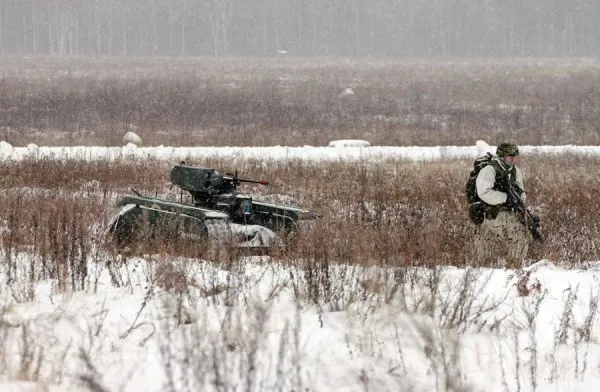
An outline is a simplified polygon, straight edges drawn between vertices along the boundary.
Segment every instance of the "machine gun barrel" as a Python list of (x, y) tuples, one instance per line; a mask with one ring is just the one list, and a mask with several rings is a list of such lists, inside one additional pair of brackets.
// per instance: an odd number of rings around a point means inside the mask
[(265, 179), (259, 180), (239, 179), (229, 176), (223, 176), (223, 179), (233, 181), (239, 183), (255, 183), (263, 185), (269, 185), (269, 181)]
[(256, 183), (262, 185), (269, 185), (269, 181), (265, 179), (257, 180), (245, 179), (241, 179), (238, 177), (238, 173), (237, 170), (234, 174), (228, 173), (225, 174), (227, 175), (222, 178), (227, 181), (231, 181), (236, 186), (240, 183)]

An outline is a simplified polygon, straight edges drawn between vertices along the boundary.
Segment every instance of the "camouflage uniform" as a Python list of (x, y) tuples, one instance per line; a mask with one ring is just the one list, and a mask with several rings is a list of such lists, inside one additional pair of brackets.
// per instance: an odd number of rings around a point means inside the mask
[(517, 212), (511, 204), (506, 192), (506, 187), (501, 178), (504, 174), (500, 171), (506, 170), (509, 175), (510, 180), (520, 188), (521, 196), (525, 201), (524, 185), (521, 170), (512, 164), (506, 157), (519, 155), (518, 149), (514, 144), (503, 143), (497, 147), (497, 157), (494, 157), (492, 163), (483, 168), (477, 176), (476, 185), (478, 195), (481, 200), (486, 203), (485, 218), (475, 238), (475, 246), (479, 261), (485, 263), (495, 263), (500, 259), (504, 259), (507, 267), (512, 268), (519, 267), (525, 258), (532, 239), (531, 235), (523, 222), (523, 213)]

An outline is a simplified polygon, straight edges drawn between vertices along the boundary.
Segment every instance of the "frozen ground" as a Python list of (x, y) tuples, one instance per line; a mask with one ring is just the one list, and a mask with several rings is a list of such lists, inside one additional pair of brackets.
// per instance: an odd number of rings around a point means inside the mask
[[(24, 250), (9, 254), (0, 248), (0, 391), (272, 391), (600, 391), (600, 327), (597, 316), (600, 293), (600, 262), (591, 262), (576, 269), (558, 269), (559, 261), (541, 260), (519, 272), (497, 269), (460, 269), (452, 267), (421, 269), (362, 268), (346, 265), (329, 266), (327, 278), (317, 269), (317, 280), (300, 260), (297, 265), (282, 265), (266, 257), (248, 257), (233, 264), (177, 259), (169, 256), (149, 255), (142, 258), (119, 259), (92, 248), (88, 275), (81, 291), (62, 291), (57, 281), (32, 279), (42, 264)], [(212, 153), (285, 159), (294, 155), (303, 159), (376, 159), (383, 151), (413, 159), (435, 159), (445, 156), (477, 156), (486, 147), (323, 147), (255, 149), (101, 148), (73, 149), (17, 148), (1, 144), (2, 160), (20, 160), (33, 153), (39, 156), (55, 153), (54, 158), (112, 159), (127, 152), (138, 158), (149, 156), (172, 160)], [(569, 152), (598, 154), (599, 147), (522, 147), (522, 152)], [(18, 276), (9, 282), (7, 267), (10, 263)]]

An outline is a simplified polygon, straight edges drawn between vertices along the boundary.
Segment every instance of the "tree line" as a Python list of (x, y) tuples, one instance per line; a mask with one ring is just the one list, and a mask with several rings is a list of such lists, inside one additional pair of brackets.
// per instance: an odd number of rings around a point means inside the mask
[(600, 7), (592, 0), (274, 0), (0, 0), (0, 54), (51, 55), (168, 56), (275, 56), (280, 55), (313, 56), (595, 56), (600, 48)]

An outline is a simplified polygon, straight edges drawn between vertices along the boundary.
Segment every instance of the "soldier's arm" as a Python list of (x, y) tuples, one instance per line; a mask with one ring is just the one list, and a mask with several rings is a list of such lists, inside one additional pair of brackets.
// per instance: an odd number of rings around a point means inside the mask
[(508, 195), (504, 192), (493, 190), (496, 175), (495, 170), (491, 164), (481, 169), (476, 179), (476, 185), (477, 193), (480, 199), (486, 203), (492, 205), (499, 205), (505, 203)]

